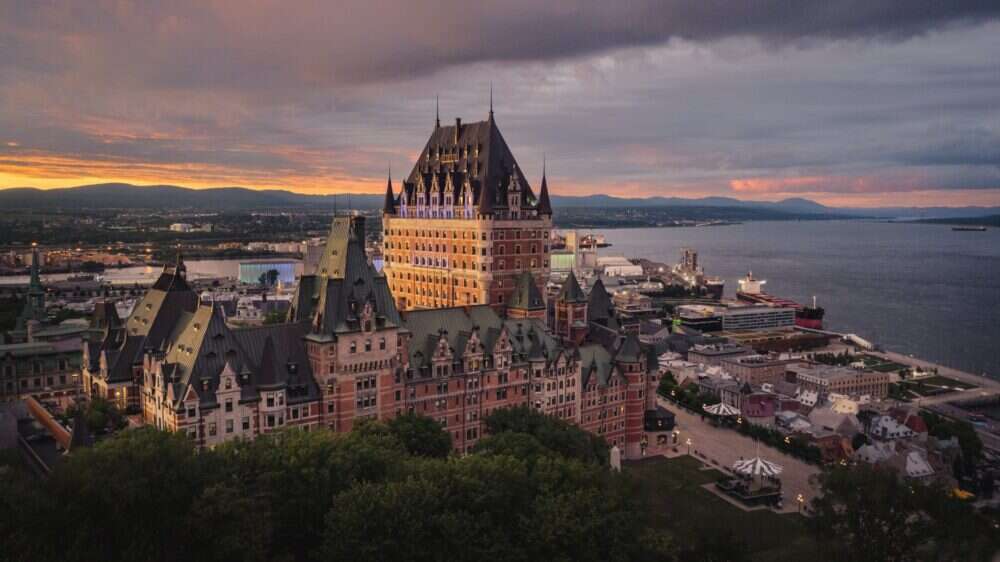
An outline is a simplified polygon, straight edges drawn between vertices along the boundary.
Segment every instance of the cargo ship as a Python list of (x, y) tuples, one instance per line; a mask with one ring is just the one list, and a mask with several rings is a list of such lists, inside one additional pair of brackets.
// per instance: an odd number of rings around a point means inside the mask
[(952, 231), (973, 232), (984, 232), (987, 230), (985, 226), (956, 226), (952, 227)]
[(806, 306), (792, 300), (767, 294), (762, 288), (766, 281), (755, 279), (750, 271), (745, 278), (739, 280), (736, 295), (738, 299), (746, 302), (767, 304), (773, 306), (792, 308), (796, 310), (795, 323), (798, 327), (814, 329), (822, 329), (825, 310), (816, 304), (816, 299), (814, 295), (812, 306)]

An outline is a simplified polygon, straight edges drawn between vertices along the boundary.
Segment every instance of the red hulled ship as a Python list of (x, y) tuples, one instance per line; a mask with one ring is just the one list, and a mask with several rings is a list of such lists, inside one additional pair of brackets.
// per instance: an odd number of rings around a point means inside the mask
[(813, 329), (822, 329), (822, 323), (825, 312), (823, 308), (816, 305), (816, 300), (814, 296), (812, 306), (806, 306), (792, 300), (767, 294), (761, 288), (767, 281), (754, 279), (752, 272), (748, 272), (746, 277), (738, 281), (737, 298), (742, 301), (766, 304), (774, 306), (792, 308), (796, 309), (795, 326)]

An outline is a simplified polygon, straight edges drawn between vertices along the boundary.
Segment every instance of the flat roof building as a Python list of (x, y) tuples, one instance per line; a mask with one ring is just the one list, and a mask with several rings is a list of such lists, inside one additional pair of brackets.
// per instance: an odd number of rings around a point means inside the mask
[(854, 397), (868, 395), (875, 399), (882, 399), (887, 396), (890, 379), (889, 373), (862, 370), (809, 363), (799, 363), (787, 366), (787, 370), (794, 375), (803, 390), (814, 390), (824, 397), (833, 394), (841, 394)]

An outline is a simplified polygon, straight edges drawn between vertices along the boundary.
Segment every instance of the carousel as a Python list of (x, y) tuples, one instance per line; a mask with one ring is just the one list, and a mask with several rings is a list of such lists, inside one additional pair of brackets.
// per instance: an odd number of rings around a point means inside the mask
[(740, 410), (733, 406), (720, 402), (720, 403), (709, 405), (703, 405), (703, 410), (707, 413), (721, 417), (725, 417), (740, 416)]
[(740, 459), (734, 462), (731, 469), (735, 476), (722, 479), (715, 484), (721, 491), (749, 506), (764, 505), (780, 506), (781, 500), (781, 482), (778, 477), (783, 470), (781, 466), (760, 456), (758, 447), (757, 456), (749, 459)]

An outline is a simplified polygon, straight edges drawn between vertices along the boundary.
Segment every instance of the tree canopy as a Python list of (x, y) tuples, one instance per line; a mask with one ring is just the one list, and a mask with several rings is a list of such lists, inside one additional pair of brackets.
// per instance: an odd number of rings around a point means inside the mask
[(854, 467), (835, 467), (822, 476), (821, 495), (812, 501), (815, 516), (811, 522), (819, 541), (826, 545), (835, 559), (880, 562), (927, 560), (944, 561), (989, 560), (1000, 544), (988, 521), (980, 517), (966, 504), (935, 484), (926, 484), (900, 478), (894, 471), (864, 464)]
[(233, 441), (210, 450), (197, 450), (186, 437), (149, 428), (128, 429), (67, 457), (43, 483), (8, 470), (0, 481), (0, 560), (272, 560), (295, 561), (354, 559), (415, 560), (671, 560), (670, 542), (647, 529), (642, 504), (636, 501), (626, 476), (608, 470), (601, 442), (566, 423), (532, 413), (519, 420), (501, 414), (486, 421), (497, 432), (483, 440), (479, 451), (462, 457), (450, 453), (449, 435), (432, 420), (407, 415), (388, 422), (364, 422), (348, 434), (290, 429), (248, 441)]

